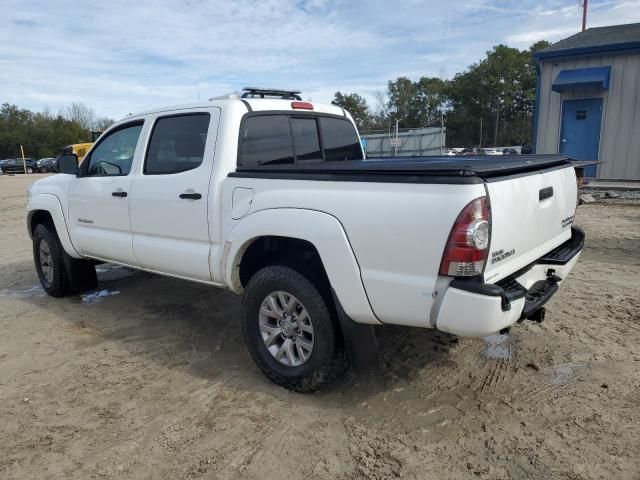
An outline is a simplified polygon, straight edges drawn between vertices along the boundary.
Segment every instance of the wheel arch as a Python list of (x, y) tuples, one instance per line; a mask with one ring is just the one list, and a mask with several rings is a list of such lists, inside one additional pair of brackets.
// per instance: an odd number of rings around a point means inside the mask
[(318, 274), (325, 274), (330, 286), (347, 314), (356, 322), (379, 324), (371, 308), (362, 282), (359, 266), (345, 231), (338, 219), (327, 213), (314, 210), (289, 208), (278, 208), (258, 211), (247, 216), (237, 223), (226, 240), (222, 262), (222, 268), (226, 285), (237, 293), (241, 293), (248, 276), (247, 260), (252, 261), (253, 269), (266, 259), (260, 258), (260, 252), (264, 251), (263, 246), (274, 248), (276, 253), (272, 258), (283, 258), (290, 261), (296, 255), (302, 253), (312, 261), (315, 252), (320, 262), (319, 267), (324, 270)]
[(63, 248), (68, 255), (74, 258), (82, 258), (75, 249), (71, 241), (62, 207), (59, 200), (55, 195), (49, 194), (37, 194), (29, 199), (27, 219), (27, 228), (30, 238), (33, 238), (33, 232), (37, 224), (42, 223), (51, 223), (55, 228)]

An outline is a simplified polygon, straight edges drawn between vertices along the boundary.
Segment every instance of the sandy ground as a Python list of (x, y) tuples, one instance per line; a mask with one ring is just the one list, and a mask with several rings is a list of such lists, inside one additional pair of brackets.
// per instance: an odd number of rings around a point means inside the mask
[(640, 479), (640, 202), (621, 201), (580, 206), (577, 223), (585, 228), (589, 241), (577, 268), (549, 305), (546, 321), (541, 325), (528, 322), (513, 329), (509, 336), (480, 340), (461, 340), (432, 331), (386, 327), (379, 332), (383, 363), (370, 378), (348, 375), (317, 395), (293, 394), (268, 382), (251, 362), (241, 339), (238, 298), (232, 294), (198, 285), (107, 265), (99, 266), (99, 291), (64, 299), (47, 298), (38, 284), (32, 263), (31, 245), (25, 229), (25, 188), (35, 177), (4, 177), (0, 180), (0, 478), (126, 478), (339, 479), (430, 478), (541, 479)]

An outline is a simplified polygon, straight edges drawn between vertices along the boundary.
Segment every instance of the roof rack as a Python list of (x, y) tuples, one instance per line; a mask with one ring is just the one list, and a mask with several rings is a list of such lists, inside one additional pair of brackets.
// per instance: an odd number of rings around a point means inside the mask
[(291, 90), (267, 88), (251, 87), (245, 87), (241, 96), (241, 98), (272, 98), (288, 100), (302, 100), (300, 95), (301, 91), (299, 90)]

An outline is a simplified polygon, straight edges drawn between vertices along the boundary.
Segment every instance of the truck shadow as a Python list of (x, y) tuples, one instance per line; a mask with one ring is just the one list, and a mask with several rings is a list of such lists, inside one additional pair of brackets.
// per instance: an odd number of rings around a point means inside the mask
[[(196, 377), (229, 383), (238, 388), (267, 390), (275, 388), (257, 369), (245, 348), (240, 325), (240, 298), (231, 292), (109, 264), (97, 266), (99, 284), (96, 290), (66, 298), (56, 299), (47, 296), (39, 285), (30, 261), (9, 265), (0, 279), (0, 299), (26, 302), (62, 319), (70, 325), (72, 331), (82, 332), (75, 341), (78, 349), (98, 349), (114, 341), (134, 355), (170, 368), (176, 368)], [(351, 390), (365, 396), (391, 388), (399, 381), (411, 382), (424, 366), (447, 355), (450, 347), (457, 342), (456, 337), (430, 330), (392, 326), (376, 327), (379, 347), (379, 361), (365, 374), (356, 374), (351, 371), (323, 391), (323, 395)]]

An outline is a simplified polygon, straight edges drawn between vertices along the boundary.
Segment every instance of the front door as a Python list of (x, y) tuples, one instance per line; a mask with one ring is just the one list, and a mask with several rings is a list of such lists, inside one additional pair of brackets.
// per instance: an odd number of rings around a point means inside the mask
[(132, 166), (134, 162), (143, 125), (142, 120), (124, 125), (106, 134), (81, 164), (79, 176), (71, 183), (69, 191), (69, 213), (71, 236), (74, 246), (81, 254), (102, 259), (136, 265), (136, 261), (133, 253), (131, 232), (129, 219), (130, 191), (132, 180)]
[(153, 127), (146, 153), (141, 175), (137, 175), (133, 181), (131, 201), (131, 222), (134, 252), (141, 266), (156, 271), (204, 281), (211, 281), (209, 258), (211, 245), (209, 237), (208, 205), (215, 200), (210, 194), (210, 182), (214, 159), (215, 144), (220, 110), (215, 107), (201, 112), (157, 117)]
[[(560, 147), (560, 153), (579, 161), (598, 160), (603, 98), (586, 99), (564, 100), (563, 105), (563, 110)], [(585, 177), (596, 177), (597, 165), (586, 166), (585, 171)]]

